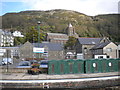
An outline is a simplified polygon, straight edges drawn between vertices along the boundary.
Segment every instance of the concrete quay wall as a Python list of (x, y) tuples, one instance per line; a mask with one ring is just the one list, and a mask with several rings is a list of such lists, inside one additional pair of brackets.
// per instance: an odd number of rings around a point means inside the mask
[(70, 88), (79, 89), (77, 88), (81, 89), (98, 88), (110, 87), (115, 86), (120, 86), (120, 78), (106, 79), (99, 79), (101, 78), (95, 79), (93, 77), (93, 80), (89, 80), (89, 78), (86, 78), (86, 81), (85, 79), (83, 80), (79, 80), (81, 81), (74, 79), (71, 81), (67, 80), (69, 81), (66, 81), (56, 80), (56, 82), (48, 81), (50, 80), (46, 81), (44, 80), (40, 82), (38, 81), (34, 81), (36, 82), (32, 81), (26, 82), (25, 80), (22, 82), (15, 82), (15, 84), (13, 80), (13, 82), (1, 82), (1, 88), (42, 88), (40, 89), (45, 88), (49, 88), (51, 89), (60, 88), (58, 89), (63, 88)]

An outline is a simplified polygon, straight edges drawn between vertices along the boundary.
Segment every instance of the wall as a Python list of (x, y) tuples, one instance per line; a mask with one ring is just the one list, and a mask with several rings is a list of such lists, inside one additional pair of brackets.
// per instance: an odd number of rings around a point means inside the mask
[[(92, 52), (89, 50), (95, 45), (82, 45), (82, 51), (84, 55), (84, 59), (91, 59), (92, 57)], [(85, 48), (87, 48), (86, 50), (85, 52)]]
[(118, 46), (118, 58), (120, 58), (120, 43)]
[(20, 47), (20, 57), (21, 59), (28, 58), (33, 58), (33, 47), (31, 43), (27, 42), (25, 44)]
[(65, 56), (63, 55), (65, 55), (64, 52), (65, 51), (48, 51), (48, 59), (51, 60), (60, 60), (65, 58)]

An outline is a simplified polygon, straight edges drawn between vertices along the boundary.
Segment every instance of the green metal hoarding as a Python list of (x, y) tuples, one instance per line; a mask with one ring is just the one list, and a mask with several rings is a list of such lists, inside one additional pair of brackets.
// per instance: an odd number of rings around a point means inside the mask
[(73, 74), (74, 72), (74, 65), (75, 61), (71, 59), (70, 60), (66, 60), (65, 63), (66, 65), (65, 74)]
[(58, 70), (57, 74), (65, 74), (66, 69), (66, 65), (65, 62), (66, 64), (65, 60), (58, 60), (58, 67), (57, 65)]
[(119, 63), (118, 65), (119, 61), (120, 60), (114, 59), (108, 59), (107, 62), (107, 71), (105, 72), (117, 72), (118, 71)]
[(50, 60), (48, 63), (48, 74), (57, 74), (58, 72), (58, 68), (57, 67), (58, 63), (57, 62), (59, 61), (55, 60)]
[(84, 60), (83, 60), (77, 59), (79, 60), (75, 60), (74, 67), (74, 73), (77, 73), (75, 74), (80, 73), (84, 73)]
[(119, 68), (119, 59), (102, 59), (101, 62), (101, 69), (103, 73), (110, 72), (117, 72)]
[(119, 72), (120, 72), (120, 58), (117, 58), (116, 60), (117, 64), (116, 71)]
[(101, 67), (101, 60), (96, 59), (92, 59), (90, 60), (85, 60), (85, 72), (88, 73), (97, 73), (102, 72)]
[(93, 73), (101, 73), (102, 72), (101, 67), (101, 60), (97, 59), (93, 60), (92, 67), (93, 65)]
[(108, 70), (107, 65), (107, 61), (108, 60), (104, 59), (99, 60), (101, 61), (101, 71), (102, 73), (106, 73)]

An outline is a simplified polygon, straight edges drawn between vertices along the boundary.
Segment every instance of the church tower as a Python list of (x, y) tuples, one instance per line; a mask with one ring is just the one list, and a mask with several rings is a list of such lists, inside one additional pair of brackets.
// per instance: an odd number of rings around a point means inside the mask
[(70, 23), (67, 28), (67, 32), (68, 36), (73, 36), (74, 32), (75, 34), (74, 29), (71, 23)]
[(72, 36), (78, 38), (78, 36), (75, 31), (75, 29), (70, 22), (67, 28), (67, 34), (68, 36)]

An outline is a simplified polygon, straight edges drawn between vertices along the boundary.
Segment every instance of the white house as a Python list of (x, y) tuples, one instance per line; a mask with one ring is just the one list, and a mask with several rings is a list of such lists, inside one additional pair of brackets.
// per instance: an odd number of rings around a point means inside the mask
[(22, 35), (20, 31), (14, 31), (13, 34), (14, 37), (24, 37), (24, 35)]

